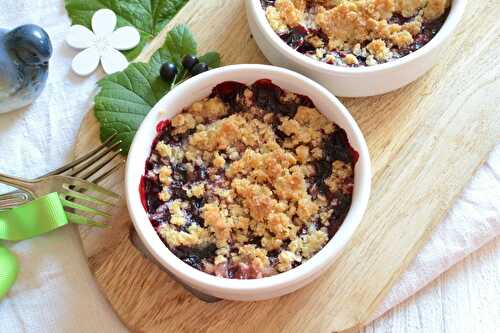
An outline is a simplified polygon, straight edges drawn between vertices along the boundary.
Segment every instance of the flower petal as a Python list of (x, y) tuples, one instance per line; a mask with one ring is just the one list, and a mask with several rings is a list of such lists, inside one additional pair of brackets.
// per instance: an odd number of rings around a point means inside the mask
[(95, 71), (98, 66), (100, 58), (98, 50), (94, 47), (91, 47), (82, 51), (76, 55), (72, 62), (72, 70), (77, 74), (82, 76), (86, 76), (90, 74)]
[(109, 35), (113, 32), (116, 26), (117, 18), (115, 14), (112, 10), (108, 9), (100, 9), (93, 14), (92, 21), (92, 28), (96, 36), (100, 37)]
[(133, 48), (139, 44), (140, 40), (140, 35), (137, 29), (130, 26), (120, 28), (113, 32), (109, 39), (110, 40), (110, 44), (114, 49), (121, 50), (128, 50)]
[(70, 46), (77, 49), (85, 49), (91, 47), (94, 43), (96, 38), (93, 32), (84, 26), (80, 25), (71, 26), (66, 36), (66, 41), (68, 44)]
[(107, 74), (112, 74), (124, 70), (128, 65), (128, 61), (124, 55), (120, 52), (111, 48), (107, 48), (104, 52), (101, 59), (103, 68)]

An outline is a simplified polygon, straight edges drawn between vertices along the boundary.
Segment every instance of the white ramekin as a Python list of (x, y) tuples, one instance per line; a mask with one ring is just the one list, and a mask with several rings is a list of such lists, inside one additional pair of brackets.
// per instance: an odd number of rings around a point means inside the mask
[[(346, 108), (327, 90), (315, 82), (299, 74), (283, 68), (263, 65), (233, 65), (209, 71), (186, 81), (171, 91), (157, 103), (142, 123), (132, 143), (127, 161), (125, 181), (127, 202), (130, 215), (138, 234), (147, 248), (158, 261), (162, 265), (184, 283), (206, 294), (225, 299), (246, 301), (266, 299), (283, 295), (291, 292), (310, 282), (329, 267), (349, 240), (360, 222), (367, 206), (371, 184), (371, 165), (366, 142), (358, 126)], [(171, 118), (194, 102), (208, 96), (217, 84), (227, 81), (236, 81), (246, 84), (250, 84), (260, 79), (269, 79), (285, 90), (309, 96), (319, 110), (346, 131), (351, 144), (360, 156), (355, 168), (355, 184), (352, 204), (346, 219), (337, 233), (323, 249), (307, 262), (287, 272), (273, 276), (254, 280), (236, 280), (216, 277), (197, 270), (186, 264), (175, 256), (164, 244), (154, 230), (142, 205), (139, 190), (140, 181), (145, 169), (145, 163), (150, 153), (152, 142), (156, 135), (156, 126), (159, 121)]]
[(466, 6), (466, 0), (453, 0), (450, 13), (447, 19), (439, 32), (430, 42), (420, 49), (400, 59), (387, 63), (369, 67), (352, 68), (329, 65), (315, 60), (292, 49), (275, 33), (268, 22), (261, 4), (260, 0), (245, 0), (248, 23), (252, 33), (260, 49), (266, 57), (273, 65), (292, 69), (322, 84), (337, 96), (352, 97), (358, 97), (378, 95), (400, 88), (414, 81), (430, 69), (438, 60), (448, 44), (462, 17)]

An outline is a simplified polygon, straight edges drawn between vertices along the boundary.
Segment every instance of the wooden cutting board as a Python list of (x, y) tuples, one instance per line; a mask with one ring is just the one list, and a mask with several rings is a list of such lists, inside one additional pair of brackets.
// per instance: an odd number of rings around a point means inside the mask
[[(371, 201), (363, 222), (343, 253), (328, 272), (307, 287), (287, 296), (267, 301), (247, 303), (225, 301), (209, 304), (194, 297), (168, 275), (141, 255), (130, 242), (131, 224), (124, 203), (108, 230), (80, 228), (81, 236), (90, 266), (103, 292), (125, 324), (133, 331), (148, 332), (331, 332), (356, 328), (366, 323), (388, 291), (425, 243), (454, 200), (500, 138), (500, 66), (497, 61), (500, 51), (500, 3), (496, 0), (469, 1), (466, 15), (457, 34), (435, 68), (417, 82), (395, 92), (373, 98), (343, 99), (365, 134), (371, 154), (374, 174)], [(187, 23), (197, 38), (202, 51), (217, 50), (222, 54), (224, 64), (243, 63), (266, 63), (253, 40), (246, 23), (243, 0), (193, 1), (181, 11), (167, 29), (178, 23)], [(82, 125), (76, 147), (76, 155), (80, 155), (98, 144), (99, 125), (90, 111)], [(123, 193), (123, 173), (116, 175), (105, 185)], [(145, 60), (162, 41), (158, 39), (141, 57)]]

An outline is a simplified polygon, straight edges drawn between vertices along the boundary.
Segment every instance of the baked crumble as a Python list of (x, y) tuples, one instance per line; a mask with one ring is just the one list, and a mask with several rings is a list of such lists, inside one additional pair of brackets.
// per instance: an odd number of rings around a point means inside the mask
[(171, 119), (158, 124), (156, 136), (140, 187), (144, 206), (155, 229), (168, 248), (179, 258), (193, 267), (213, 275), (229, 278), (244, 279), (261, 278), (290, 270), (311, 258), (334, 236), (346, 216), (351, 204), (354, 180), (354, 168), (358, 155), (349, 144), (346, 133), (320, 113), (308, 97), (284, 91), (268, 80), (260, 80), (249, 86), (234, 82), (225, 82), (215, 87), (211, 95), (193, 104)]
[(297, 51), (319, 61), (334, 65), (352, 67), (371, 66), (401, 58), (417, 50), (426, 44), (437, 34), (449, 14), (450, 0), (261, 0), (267, 18), (273, 30), (291, 47)]

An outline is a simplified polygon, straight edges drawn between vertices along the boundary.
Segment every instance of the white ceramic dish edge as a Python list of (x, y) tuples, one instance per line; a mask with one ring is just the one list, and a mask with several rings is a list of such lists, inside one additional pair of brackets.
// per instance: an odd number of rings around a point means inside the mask
[[(184, 82), (159, 101), (147, 116), (140, 127), (132, 143), (127, 162), (125, 178), (127, 204), (134, 226), (143, 242), (152, 255), (167, 269), (183, 282), (200, 291), (219, 298), (248, 301), (266, 299), (283, 295), (294, 291), (315, 279), (330, 266), (350, 239), (361, 220), (367, 206), (371, 184), (371, 165), (367, 145), (358, 126), (350, 114), (340, 101), (320, 85), (297, 73), (281, 68), (263, 65), (234, 65), (215, 69)], [(328, 244), (309, 261), (287, 272), (261, 279), (251, 280), (235, 280), (216, 277), (197, 270), (184, 263), (168, 250), (154, 230), (142, 205), (139, 190), (140, 179), (144, 172), (145, 162), (150, 153), (151, 145), (156, 134), (156, 125), (160, 120), (170, 118), (195, 101), (208, 96), (215, 85), (225, 81), (237, 81), (248, 84), (264, 78), (271, 79), (274, 83), (286, 90), (309, 96), (319, 110), (345, 130), (354, 149), (358, 151), (360, 156), (355, 168), (355, 185), (352, 206), (341, 228)]]
[(414, 81), (427, 72), (438, 60), (442, 52), (450, 41), (460, 22), (465, 11), (467, 0), (453, 0), (449, 16), (436, 36), (427, 44), (419, 50), (400, 59), (387, 63), (369, 67), (353, 68), (334, 66), (322, 63), (297, 52), (284, 43), (272, 29), (268, 22), (259, 0), (245, 0), (248, 23), (252, 33), (259, 47), (265, 56), (273, 65), (292, 69), (320, 83), (337, 96), (350, 97), (363, 97), (383, 94), (400, 88)]

